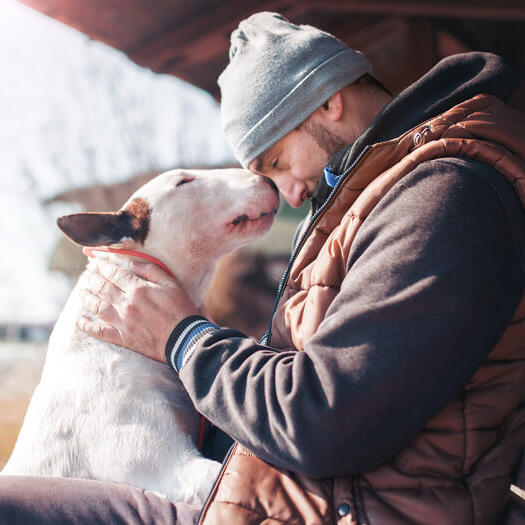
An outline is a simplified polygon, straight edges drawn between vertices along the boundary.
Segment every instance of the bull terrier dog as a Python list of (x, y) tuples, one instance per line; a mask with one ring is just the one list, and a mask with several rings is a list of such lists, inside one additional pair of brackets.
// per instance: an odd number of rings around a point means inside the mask
[[(201, 504), (209, 492), (220, 467), (219, 463), (205, 458), (197, 451), (196, 440), (200, 418), (176, 373), (168, 366), (121, 347), (91, 338), (77, 328), (76, 321), (81, 314), (90, 315), (81, 307), (80, 292), (89, 273), (83, 272), (52, 332), (41, 378), (31, 400), (13, 452), (1, 474), (71, 477), (124, 483), (159, 493), (174, 501)], [(277, 189), (269, 180), (240, 169), (221, 170), (173, 170), (157, 176), (134, 193), (119, 211), (112, 213), (78, 213), (60, 217), (57, 222), (62, 231), (78, 245), (93, 247), (109, 247), (143, 252), (163, 262), (182, 285), (197, 306), (201, 305), (216, 262), (222, 256), (258, 238), (270, 228), (279, 205)], [(95, 250), (93, 258), (108, 258), (128, 268), (131, 256)]]

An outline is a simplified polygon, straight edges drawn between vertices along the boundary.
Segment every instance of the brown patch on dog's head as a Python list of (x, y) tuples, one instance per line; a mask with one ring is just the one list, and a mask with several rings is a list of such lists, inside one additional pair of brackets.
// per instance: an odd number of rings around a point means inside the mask
[(121, 243), (129, 239), (143, 244), (148, 234), (151, 211), (146, 200), (139, 198), (135, 198), (123, 209), (116, 212), (108, 213), (86, 212), (67, 215), (57, 219), (57, 224), (64, 234), (74, 242), (83, 246), (104, 246)]
[(132, 200), (124, 209), (118, 212), (124, 215), (128, 215), (130, 220), (129, 225), (131, 235), (129, 236), (143, 244), (149, 231), (149, 221), (150, 223), (151, 210), (146, 200), (138, 197)]

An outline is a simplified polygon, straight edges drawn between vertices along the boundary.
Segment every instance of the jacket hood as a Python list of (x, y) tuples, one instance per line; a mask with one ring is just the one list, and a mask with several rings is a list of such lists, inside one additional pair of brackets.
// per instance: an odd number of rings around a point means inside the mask
[[(336, 154), (330, 164), (335, 174), (340, 174), (352, 164), (366, 146), (376, 143), (390, 140), (421, 123), (478, 94), (487, 94), (495, 96), (506, 102), (519, 86), (520, 76), (518, 72), (510, 67), (502, 57), (490, 53), (472, 52), (449, 56), (438, 63), (423, 76), (392, 99), (381, 111), (356, 141)], [(320, 182), (312, 198), (314, 209), (324, 200), (331, 189), (326, 184), (322, 176)]]

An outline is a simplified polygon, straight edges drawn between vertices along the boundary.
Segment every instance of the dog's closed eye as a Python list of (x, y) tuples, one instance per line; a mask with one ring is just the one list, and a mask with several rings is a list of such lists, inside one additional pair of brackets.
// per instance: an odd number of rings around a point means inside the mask
[(176, 187), (192, 182), (194, 179), (194, 177), (184, 177), (183, 179), (179, 181), (176, 185)]

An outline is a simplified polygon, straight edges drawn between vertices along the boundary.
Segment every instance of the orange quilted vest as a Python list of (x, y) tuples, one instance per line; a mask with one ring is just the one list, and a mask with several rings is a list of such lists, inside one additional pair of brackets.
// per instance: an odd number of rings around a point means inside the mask
[[(237, 443), (228, 458), (200, 518), (202, 524), (311, 524), (340, 523), (365, 525), (468, 524), (485, 525), (498, 523), (509, 494), (509, 485), (525, 446), (525, 294), (504, 334), (463, 390), (432, 419), (418, 436), (390, 462), (372, 471), (343, 478), (315, 480), (270, 466)], [(510, 181), (525, 208), (525, 119), (494, 96), (478, 95), (394, 139), (371, 146), (333, 193), (328, 204), (308, 227), (291, 269), (273, 320), (271, 346), (301, 350), (318, 327), (344, 279), (350, 246), (363, 221), (394, 184), (422, 162), (443, 157), (469, 157), (491, 165)]]

